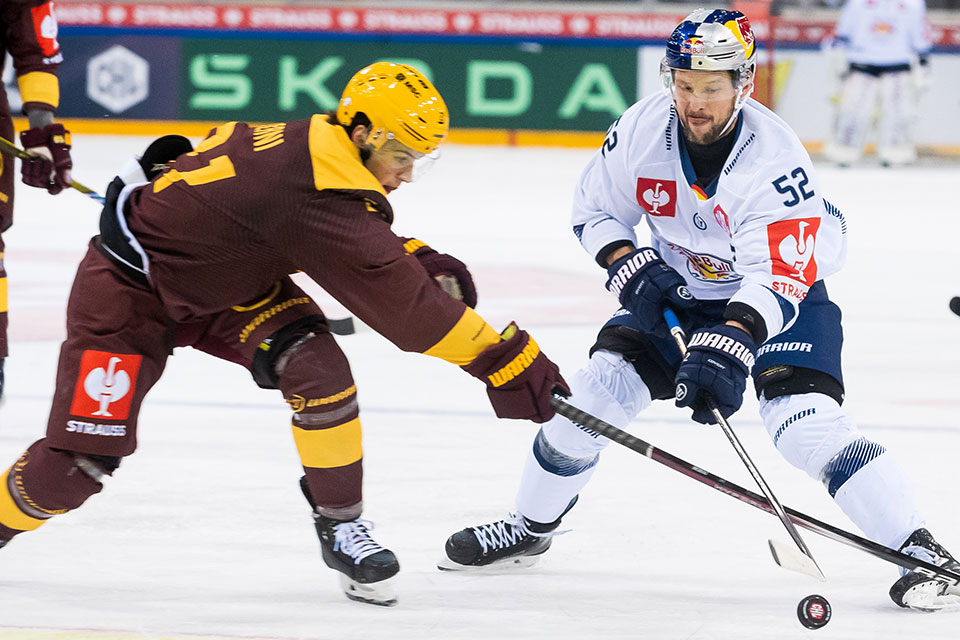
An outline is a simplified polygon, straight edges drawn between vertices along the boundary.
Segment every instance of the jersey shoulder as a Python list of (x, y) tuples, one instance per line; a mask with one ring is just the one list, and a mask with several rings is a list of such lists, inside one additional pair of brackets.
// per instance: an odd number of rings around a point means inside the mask
[(346, 190), (359, 190), (374, 191), (385, 196), (383, 186), (363, 164), (358, 149), (349, 138), (344, 128), (336, 124), (331, 124), (327, 115), (316, 114), (309, 121), (307, 137), (315, 187), (319, 192), (327, 189)]
[(730, 174), (739, 168), (740, 172), (749, 167), (754, 171), (762, 174), (780, 172), (784, 163), (807, 166), (812, 165), (809, 155), (796, 133), (782, 118), (756, 100), (749, 99), (743, 109), (743, 129), (723, 173)]
[(630, 107), (611, 127), (611, 131), (616, 131), (624, 150), (620, 157), (627, 167), (639, 163), (645, 164), (671, 161), (676, 153), (677, 119), (671, 96), (666, 91), (660, 91), (642, 99)]

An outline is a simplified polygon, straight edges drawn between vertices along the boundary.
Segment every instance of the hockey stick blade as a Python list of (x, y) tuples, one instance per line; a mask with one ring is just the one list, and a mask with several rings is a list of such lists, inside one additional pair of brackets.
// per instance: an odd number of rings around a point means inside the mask
[[(762, 496), (688, 462), (571, 405), (562, 397), (554, 396), (551, 402), (557, 413), (578, 425), (596, 432), (621, 445), (731, 497), (768, 513), (776, 515), (768, 501)], [(885, 561), (960, 588), (960, 575), (879, 544), (821, 521), (789, 507), (783, 508), (793, 523), (819, 535), (859, 550)]]
[[(19, 147), (2, 137), (0, 137), (0, 150), (15, 156), (21, 159), (31, 159), (37, 156)], [(71, 180), (71, 187), (77, 191), (95, 200), (101, 204), (104, 204), (104, 197), (95, 191), (75, 180)]]
[(796, 546), (788, 545), (777, 540), (769, 538), (768, 543), (775, 562), (782, 568), (810, 576), (822, 582), (826, 580), (822, 572), (816, 564), (812, 561), (810, 557), (800, 551)]

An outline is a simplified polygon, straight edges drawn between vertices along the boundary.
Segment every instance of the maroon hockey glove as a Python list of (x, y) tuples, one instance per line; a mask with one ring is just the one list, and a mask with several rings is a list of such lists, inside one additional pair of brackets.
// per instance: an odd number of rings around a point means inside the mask
[(55, 123), (42, 127), (34, 128), (21, 132), (20, 137), (22, 145), (27, 152), (35, 157), (22, 159), (22, 179), (25, 184), (35, 187), (47, 189), (49, 193), (56, 194), (71, 185), (70, 172), (72, 168), (72, 161), (70, 155), (71, 135), (61, 124)]
[(537, 344), (526, 331), (521, 330), (512, 322), (501, 335), (502, 341), (483, 350), (472, 363), (463, 367), (467, 372), (483, 381), (487, 386), (488, 396), (497, 416), (501, 418), (526, 419), (539, 423), (549, 420), (555, 413), (550, 401), (553, 392), (566, 396), (570, 395), (569, 387), (560, 374), (558, 367), (541, 352)]
[(407, 251), (417, 258), (427, 272), (445, 292), (455, 299), (463, 301), (469, 308), (475, 308), (477, 301), (477, 293), (472, 277), (465, 264), (452, 256), (438, 252), (419, 240), (404, 238), (404, 246)]

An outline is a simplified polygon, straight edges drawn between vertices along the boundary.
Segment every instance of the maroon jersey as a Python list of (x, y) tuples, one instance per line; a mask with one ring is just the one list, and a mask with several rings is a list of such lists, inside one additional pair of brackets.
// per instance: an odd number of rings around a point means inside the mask
[(147, 255), (150, 282), (173, 320), (187, 322), (256, 300), (278, 280), (298, 270), (303, 271), (364, 322), (404, 350), (429, 353), (458, 364), (468, 364), (483, 348), (499, 341), (499, 335), (473, 311), (441, 291), (390, 228), (394, 213), (379, 182), (363, 165), (358, 150), (341, 126), (329, 123), (326, 116), (318, 115), (306, 120), (257, 126), (231, 122), (218, 127), (191, 153), (180, 156), (164, 174), (131, 194), (127, 224)]
[(0, 5), (0, 46), (3, 52), (10, 52), (18, 79), (24, 110), (33, 109), (53, 110), (58, 106), (59, 98), (58, 82), (55, 74), (62, 59), (57, 38), (58, 28), (52, 2), (41, 0), (1, 0)]

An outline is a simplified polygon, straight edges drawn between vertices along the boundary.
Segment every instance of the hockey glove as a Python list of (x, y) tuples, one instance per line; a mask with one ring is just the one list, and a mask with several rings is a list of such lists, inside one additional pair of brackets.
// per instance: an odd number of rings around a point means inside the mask
[(56, 194), (71, 185), (71, 177), (72, 161), (70, 156), (71, 134), (60, 124), (54, 123), (21, 132), (20, 139), (25, 151), (36, 157), (22, 159), (22, 179), (25, 184), (35, 187), (47, 189), (49, 193)]
[(570, 395), (569, 387), (560, 374), (558, 367), (541, 352), (537, 344), (526, 331), (521, 330), (512, 322), (501, 335), (502, 341), (483, 350), (473, 362), (463, 367), (465, 371), (482, 380), (487, 386), (488, 396), (497, 416), (501, 418), (526, 419), (539, 423), (549, 420), (555, 413), (550, 401), (553, 392), (566, 396)]
[(668, 306), (675, 311), (681, 311), (695, 307), (696, 301), (685, 285), (685, 280), (678, 272), (666, 264), (653, 248), (640, 248), (614, 262), (608, 269), (609, 277), (605, 288), (618, 297), (623, 308), (630, 312), (638, 322), (642, 331), (664, 337), (669, 336), (669, 330), (663, 317), (664, 306)]
[(415, 257), (438, 285), (442, 289), (452, 297), (463, 302), (470, 308), (475, 308), (477, 301), (477, 293), (473, 279), (465, 264), (459, 260), (447, 254), (439, 253), (419, 240), (403, 238), (405, 249)]
[(693, 334), (687, 345), (688, 349), (676, 376), (676, 406), (693, 408), (693, 421), (704, 424), (716, 424), (716, 420), (706, 401), (708, 395), (725, 419), (741, 408), (746, 381), (756, 357), (756, 347), (752, 336), (738, 328), (722, 324), (708, 329), (701, 329)]

